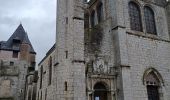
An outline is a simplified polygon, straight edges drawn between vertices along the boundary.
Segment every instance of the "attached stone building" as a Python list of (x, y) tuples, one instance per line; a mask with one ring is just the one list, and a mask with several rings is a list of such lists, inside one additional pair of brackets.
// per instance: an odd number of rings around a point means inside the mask
[(54, 76), (55, 70), (54, 71), (55, 53), (55, 43), (49, 51), (48, 51), (46, 55), (38, 65), (39, 66), (38, 69), (38, 75), (37, 90), (37, 100), (54, 100), (55, 98), (53, 96), (53, 92), (55, 88), (54, 85), (55, 87), (54, 81), (56, 80), (54, 80), (56, 76)]
[[(90, 0), (88, 3), (87, 0), (57, 0), (57, 30), (55, 50), (47, 55), (46, 59), (39, 65), (39, 77), (43, 77), (43, 82), (41, 83), (42, 78), (39, 78), (38, 85), (45, 84), (44, 90), (40, 89), (37, 90), (39, 93), (36, 100), (169, 100), (170, 96), (170, 22), (169, 18), (170, 4), (165, 0)], [(52, 75), (48, 74), (44, 77), (45, 74), (51, 67), (42, 67), (41, 64), (46, 63), (52, 54), (55, 58), (52, 64)], [(51, 81), (51, 86), (46, 84)]]
[(26, 76), (29, 72), (34, 70), (35, 68), (35, 60), (36, 52), (35, 52), (29, 39), (27, 34), (24, 29), (21, 23), (12, 35), (7, 41), (1, 41), (0, 44), (0, 100), (24, 100), (25, 86)]

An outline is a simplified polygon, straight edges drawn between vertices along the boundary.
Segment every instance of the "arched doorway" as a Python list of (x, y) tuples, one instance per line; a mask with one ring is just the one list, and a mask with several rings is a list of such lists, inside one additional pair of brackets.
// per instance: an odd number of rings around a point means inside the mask
[(108, 98), (107, 97), (108, 93), (107, 95), (107, 89), (104, 84), (100, 83), (97, 83), (94, 87), (94, 91), (95, 89), (94, 94), (94, 100), (107, 100)]

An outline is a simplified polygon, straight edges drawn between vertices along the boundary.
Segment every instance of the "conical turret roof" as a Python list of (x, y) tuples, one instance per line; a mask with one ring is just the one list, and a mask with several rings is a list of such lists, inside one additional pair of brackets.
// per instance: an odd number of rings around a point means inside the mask
[(19, 51), (20, 49), (19, 44), (17, 48), (15, 45), (15, 49), (13, 46), (15, 43), (22, 44), (24, 43), (30, 45), (31, 49), (30, 47), (30, 51), (31, 53), (35, 53), (35, 52), (29, 39), (28, 36), (23, 27), (22, 24), (20, 24), (13, 34), (11, 36), (6, 42), (7, 43), (1, 44), (1, 49), (10, 50), (15, 50)]

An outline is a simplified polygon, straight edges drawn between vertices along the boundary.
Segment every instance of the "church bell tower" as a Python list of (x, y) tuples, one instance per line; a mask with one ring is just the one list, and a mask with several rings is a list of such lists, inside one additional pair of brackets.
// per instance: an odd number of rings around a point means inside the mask
[(85, 70), (84, 51), (84, 13), (83, 6), (84, 0), (57, 0), (57, 26), (56, 45), (56, 60), (59, 64), (56, 64), (56, 72), (57, 80), (56, 78), (57, 84), (56, 88), (57, 87), (56, 91), (57, 95), (57, 100), (85, 100), (86, 95), (85, 94), (86, 89), (85, 88)]

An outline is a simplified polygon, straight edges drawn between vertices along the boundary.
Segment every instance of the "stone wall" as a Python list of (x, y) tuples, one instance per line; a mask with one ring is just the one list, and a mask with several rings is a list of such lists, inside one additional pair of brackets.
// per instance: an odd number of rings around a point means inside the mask
[[(146, 70), (150, 68), (155, 68), (162, 76), (164, 81), (164, 85), (162, 85), (162, 88), (165, 88), (163, 92), (165, 100), (169, 98), (170, 97), (169, 92), (170, 88), (168, 84), (170, 83), (170, 77), (169, 79), (170, 73), (169, 74), (170, 66), (170, 50), (170, 40), (169, 42), (156, 40), (149, 38), (144, 37), (140, 37), (133, 35), (128, 35), (127, 37), (128, 43), (127, 41), (128, 51), (128, 60), (130, 68), (131, 87), (133, 87), (132, 89), (133, 99), (138, 99), (147, 98), (147, 92), (146, 87), (143, 83), (143, 76)], [(134, 91), (136, 92), (133, 92)]]
[[(124, 27), (119, 27), (117, 31), (115, 29), (116, 38), (118, 38), (118, 42), (116, 50), (117, 49), (119, 49), (119, 57), (120, 58), (116, 59), (120, 67), (120, 74), (119, 72), (120, 77), (118, 82), (122, 83), (118, 87), (123, 95), (120, 94), (119, 99), (129, 100), (133, 99), (137, 99), (141, 100), (146, 99), (148, 98), (147, 94), (146, 85), (143, 84), (143, 76), (146, 70), (150, 68), (155, 68), (162, 76), (167, 85), (163, 86), (162, 85), (163, 91), (163, 97), (161, 95), (161, 100), (164, 98), (165, 100), (169, 98), (169, 91), (170, 89), (168, 84), (170, 80), (167, 76), (169, 77), (170, 73), (168, 72), (170, 64), (169, 62), (170, 58), (169, 59), (170, 54), (169, 50), (170, 46), (169, 36), (168, 32), (166, 15), (165, 11), (167, 10), (163, 8), (158, 6), (151, 3), (150, 4), (152, 7), (155, 14), (155, 20), (156, 24), (157, 32), (158, 35), (153, 35), (146, 33), (145, 24), (145, 22), (142, 18), (143, 29), (144, 27), (143, 32), (134, 31), (130, 29), (130, 21), (128, 8), (128, 4), (130, 0), (128, 0), (120, 4), (121, 8), (116, 12), (125, 12), (121, 14), (120, 14), (118, 18), (119, 22), (120, 21), (119, 25), (126, 26)], [(138, 2), (139, 6), (144, 5), (150, 3), (144, 2), (139, 0)], [(141, 15), (144, 15), (143, 10), (142, 8), (141, 11)]]
[[(56, 58), (55, 51), (55, 44), (48, 52), (42, 61), (39, 63), (38, 68), (38, 76), (39, 78), (37, 84), (37, 100), (40, 100), (38, 99), (42, 98), (42, 100), (54, 100), (55, 98), (54, 99), (55, 94), (54, 90), (56, 89), (56, 78), (59, 76), (55, 76), (55, 65), (54, 67), (55, 63), (55, 56)], [(50, 68), (49, 70), (50, 67), (49, 66), (50, 58), (52, 58), (52, 78), (51, 76), (52, 81), (50, 85), (49, 83), (49, 72)], [(41, 88), (40, 85), (40, 84), (42, 84)], [(41, 73), (41, 69), (43, 69), (42, 71)]]
[(3, 98), (12, 98), (12, 100), (23, 100), (24, 98), (25, 82), (25, 78), (27, 74), (28, 63), (24, 61), (12, 61), (13, 63), (11, 66), (11, 61), (5, 60), (0, 60), (2, 61), (0, 66), (1, 70), (0, 83), (1, 81), (0, 92), (0, 96), (1, 100)]

